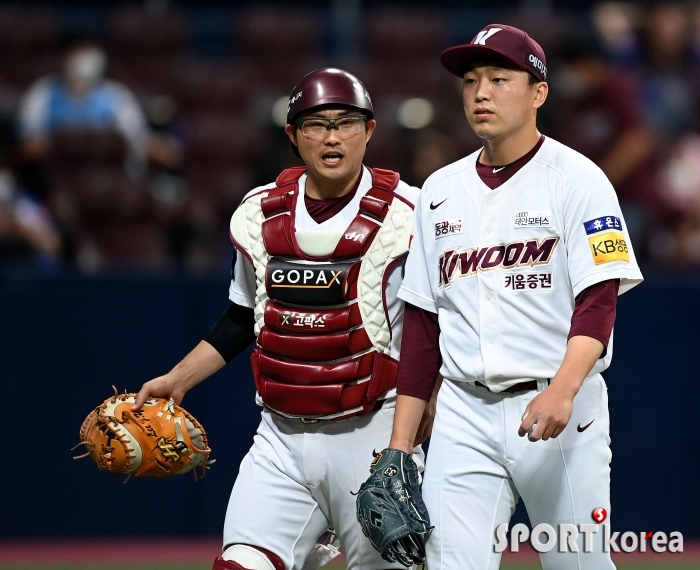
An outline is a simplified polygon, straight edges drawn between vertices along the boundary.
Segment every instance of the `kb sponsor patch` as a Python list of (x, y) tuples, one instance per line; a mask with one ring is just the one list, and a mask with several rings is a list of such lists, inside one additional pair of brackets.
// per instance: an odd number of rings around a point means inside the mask
[(609, 231), (602, 233), (597, 233), (588, 237), (594, 261), (596, 265), (617, 261), (629, 262), (629, 256), (628, 248), (624, 234), (620, 231)]
[(625, 236), (622, 230), (621, 220), (617, 217), (613, 216), (603, 216), (584, 222), (584, 228), (586, 232), (595, 264), (598, 265), (615, 261), (629, 261), (629, 253)]

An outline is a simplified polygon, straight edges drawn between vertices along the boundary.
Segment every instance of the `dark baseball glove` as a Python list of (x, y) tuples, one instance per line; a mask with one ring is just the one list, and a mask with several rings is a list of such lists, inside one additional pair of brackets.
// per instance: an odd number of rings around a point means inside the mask
[(432, 530), (428, 513), (419, 490), (420, 481), (417, 467), (412, 458), (403, 451), (392, 449), (385, 449), (375, 457), (370, 469), (371, 475), (367, 481), (361, 485), (357, 498), (357, 517), (363, 532), (383, 558), (389, 562), (398, 562), (407, 567), (425, 562), (425, 543)]

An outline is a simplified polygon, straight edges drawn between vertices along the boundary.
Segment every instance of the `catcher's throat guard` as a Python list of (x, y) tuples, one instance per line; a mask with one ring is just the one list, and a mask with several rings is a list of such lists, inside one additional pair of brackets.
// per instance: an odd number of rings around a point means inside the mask
[(117, 394), (115, 388), (115, 395), (105, 401), (88, 415), (80, 429), (80, 445), (84, 445), (87, 451), (74, 459), (90, 456), (101, 470), (106, 470), (116, 475), (127, 474), (125, 482), (132, 476), (164, 477), (192, 472), (196, 480), (198, 469), (202, 476), (213, 460), (209, 460), (210, 451), (204, 428), (194, 417), (181, 407), (175, 404), (173, 399), (149, 398), (139, 411), (132, 411), (137, 394), (129, 393)]
[(403, 451), (392, 449), (385, 449), (375, 457), (370, 470), (372, 474), (366, 482), (361, 485), (357, 498), (357, 517), (363, 532), (383, 558), (389, 562), (398, 562), (407, 567), (425, 563), (425, 544), (432, 531), (429, 516), (420, 492), (420, 479), (417, 466), (411, 457)]

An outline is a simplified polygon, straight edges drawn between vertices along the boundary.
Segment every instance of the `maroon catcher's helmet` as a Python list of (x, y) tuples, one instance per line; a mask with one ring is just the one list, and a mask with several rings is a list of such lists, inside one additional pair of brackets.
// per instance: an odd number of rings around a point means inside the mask
[(373, 119), (373, 108), (371, 99), (365, 87), (357, 77), (343, 70), (334, 68), (323, 68), (311, 72), (303, 77), (294, 87), (290, 96), (287, 114), (287, 123), (292, 125), (301, 113), (320, 107), (331, 106), (349, 107), (362, 112), (369, 119)]
[[(323, 68), (311, 72), (303, 77), (294, 87), (289, 99), (287, 114), (287, 123), (293, 125), (297, 118), (303, 113), (313, 109), (336, 106), (352, 108), (362, 112), (369, 119), (373, 118), (373, 108), (371, 99), (363, 83), (355, 76), (343, 70), (335, 68)], [(297, 157), (301, 158), (297, 146), (291, 142), (292, 150)]]

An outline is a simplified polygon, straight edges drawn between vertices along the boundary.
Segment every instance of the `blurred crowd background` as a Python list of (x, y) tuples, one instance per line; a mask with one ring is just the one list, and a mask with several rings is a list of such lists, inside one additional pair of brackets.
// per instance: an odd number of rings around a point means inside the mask
[(541, 131), (585, 154), (604, 170), (617, 190), (635, 249), (642, 263), (689, 267), (700, 264), (700, 3), (600, 3), (527, 0), (520, 2), (363, 2), (359, 0), (221, 3), (150, 1), (136, 3), (0, 3), (0, 267), (33, 272), (180, 272), (203, 275), (225, 270), (231, 258), (227, 227), (230, 216), (247, 190), (273, 180), (282, 168), (297, 164), (283, 132), (287, 100), (294, 82), (313, 69), (325, 66), (343, 67), (359, 75), (374, 99), (378, 128), (369, 148), (365, 164), (398, 170), (405, 181), (418, 186), (435, 170), (479, 147), (462, 114), (459, 81), (440, 67), (438, 55), (446, 46), (468, 42), (485, 23), (500, 22), (522, 27), (542, 44), (547, 54), (551, 91), (539, 119)]

